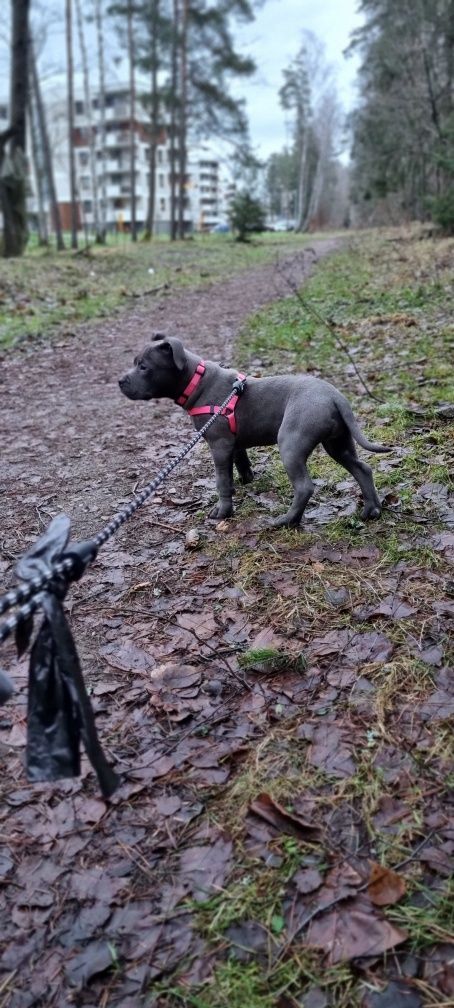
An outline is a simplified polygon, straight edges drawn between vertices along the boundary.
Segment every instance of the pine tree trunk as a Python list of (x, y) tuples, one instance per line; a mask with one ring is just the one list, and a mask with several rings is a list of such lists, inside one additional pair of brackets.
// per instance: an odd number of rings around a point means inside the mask
[(175, 154), (176, 148), (175, 143), (177, 127), (178, 83), (178, 48), (179, 26), (179, 0), (173, 0), (173, 26), (172, 49), (171, 82), (171, 105), (170, 128), (170, 147), (169, 151), (170, 163), (170, 240), (175, 241), (177, 234), (176, 211), (176, 158)]
[(308, 230), (313, 219), (317, 214), (323, 187), (323, 169), (322, 156), (319, 154), (308, 203), (301, 229), (304, 232)]
[(160, 0), (152, 0), (152, 8), (150, 24), (151, 54), (152, 65), (151, 72), (151, 101), (150, 134), (149, 179), (149, 194), (146, 229), (146, 237), (149, 238), (153, 235), (154, 225), (156, 194), (156, 150), (159, 125), (159, 102), (158, 79), (158, 48), (157, 39)]
[(37, 121), (40, 137), (40, 145), (42, 153), (44, 173), (46, 178), (51, 212), (51, 218), (56, 236), (57, 248), (60, 252), (65, 249), (65, 245), (62, 232), (60, 212), (56, 191), (53, 168), (52, 157), (47, 127), (46, 116), (37, 69), (33, 43), (30, 41), (30, 64), (32, 88), (36, 107)]
[(91, 182), (93, 217), (93, 226), (96, 241), (101, 241), (100, 235), (99, 216), (99, 206), (97, 176), (95, 132), (93, 124), (93, 118), (88, 63), (83, 24), (83, 20), (81, 4), (81, 0), (75, 0), (76, 15), (79, 39), (79, 44), (82, 63), (84, 90), (84, 96), (86, 115), (88, 122), (88, 135), (89, 159)]
[(28, 117), (29, 121), (33, 170), (36, 192), (36, 196), (38, 208), (37, 214), (38, 226), (38, 240), (40, 246), (48, 246), (49, 240), (45, 205), (44, 182), (45, 175), (43, 154), (40, 142), (38, 119), (36, 107), (36, 99), (31, 78), (30, 80), (28, 103)]
[(99, 79), (99, 112), (100, 134), (101, 164), (101, 189), (99, 239), (103, 244), (106, 240), (107, 222), (107, 165), (106, 142), (106, 100), (105, 77), (105, 66), (102, 0), (95, 0), (95, 16), (97, 36), (98, 65)]
[[(0, 136), (0, 204), (3, 215), (3, 256), (8, 257), (22, 255), (27, 243), (26, 188), (26, 120), (28, 77), (28, 31), (30, 0), (12, 0), (12, 40), (10, 106), (10, 128)], [(6, 149), (9, 141), (9, 151)]]
[(308, 134), (307, 127), (304, 127), (301, 136), (301, 149), (299, 166), (298, 171), (297, 211), (296, 219), (295, 232), (301, 232), (304, 230), (305, 210), (307, 203), (306, 185), (307, 183), (307, 167), (308, 145)]
[(184, 217), (186, 190), (187, 136), (187, 78), (188, 74), (187, 65), (187, 48), (188, 0), (182, 0), (180, 43), (180, 108), (178, 138), (179, 136), (179, 183), (178, 206), (178, 238), (183, 239), (185, 234)]
[(71, 249), (78, 249), (78, 222), (74, 140), (74, 80), (73, 57), (72, 20), (72, 0), (66, 0), (65, 8), (66, 18), (66, 41), (67, 63), (67, 104), (68, 126), (68, 149), (70, 176), (71, 227)]
[(131, 238), (133, 242), (137, 241), (136, 206), (136, 188), (135, 169), (136, 165), (135, 144), (135, 107), (136, 101), (134, 64), (133, 13), (132, 0), (128, 0), (127, 19), (128, 52), (130, 85), (130, 196), (131, 218), (130, 228)]

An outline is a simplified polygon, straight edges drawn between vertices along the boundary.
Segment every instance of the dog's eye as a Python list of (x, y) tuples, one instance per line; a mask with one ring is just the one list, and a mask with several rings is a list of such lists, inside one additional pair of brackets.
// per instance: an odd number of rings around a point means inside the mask
[(142, 370), (147, 370), (146, 365), (143, 361), (139, 361), (138, 364), (139, 369)]

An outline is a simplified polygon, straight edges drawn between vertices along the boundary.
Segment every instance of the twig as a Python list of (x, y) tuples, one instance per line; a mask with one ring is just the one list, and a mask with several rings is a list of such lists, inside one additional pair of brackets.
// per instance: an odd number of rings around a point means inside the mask
[(383, 402), (369, 387), (358, 368), (348, 347), (340, 336), (333, 321), (325, 318), (307, 301), (303, 298), (295, 282), (289, 278), (278, 262), (276, 267), (279, 274), (287, 284), (290, 289), (302, 307), (327, 329), (334, 338), (338, 347), (347, 357), (354, 370), (357, 377), (368, 396), (379, 403)]
[(128, 297), (135, 298), (139, 298), (147, 296), (151, 296), (156, 294), (164, 290), (170, 290), (170, 284), (166, 282), (158, 286), (138, 292), (131, 292), (126, 295)]

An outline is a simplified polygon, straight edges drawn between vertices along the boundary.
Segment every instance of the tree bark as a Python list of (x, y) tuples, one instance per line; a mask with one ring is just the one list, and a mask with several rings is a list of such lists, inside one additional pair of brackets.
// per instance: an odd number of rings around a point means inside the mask
[(187, 54), (188, 34), (188, 0), (182, 0), (180, 43), (180, 59), (179, 128), (178, 132), (179, 144), (179, 182), (178, 205), (178, 238), (183, 239), (185, 234), (184, 217), (186, 190), (187, 142), (187, 101), (188, 79)]
[(178, 83), (178, 48), (179, 26), (179, 0), (173, 0), (173, 26), (172, 49), (171, 80), (170, 149), (169, 147), (170, 168), (170, 240), (175, 241), (177, 234), (176, 209), (176, 148), (175, 143), (177, 127)]
[(51, 213), (51, 220), (56, 233), (57, 250), (62, 251), (65, 247), (62, 230), (60, 213), (55, 184), (51, 151), (47, 126), (45, 109), (42, 97), (33, 44), (30, 40), (30, 50), (29, 54), (30, 64), (31, 85), (36, 106), (37, 122), (40, 138), (40, 145), (42, 153), (43, 167), (47, 183)]
[(130, 228), (131, 238), (133, 242), (137, 241), (136, 206), (136, 189), (135, 168), (136, 164), (135, 147), (135, 106), (136, 102), (134, 64), (133, 33), (133, 15), (132, 0), (128, 0), (127, 17), (128, 56), (129, 64), (130, 90), (130, 197), (131, 217)]
[(106, 99), (105, 76), (104, 41), (103, 24), (103, 10), (102, 6), (103, 0), (95, 0), (95, 17), (97, 36), (98, 66), (99, 78), (99, 111), (100, 133), (101, 163), (101, 180), (100, 223), (100, 240), (104, 243), (106, 238), (107, 204), (107, 166), (106, 143)]
[(67, 62), (67, 97), (68, 131), (68, 148), (70, 175), (71, 228), (71, 249), (78, 249), (78, 222), (76, 180), (74, 144), (74, 81), (73, 58), (72, 19), (72, 0), (66, 0), (65, 8), (66, 18), (66, 40)]
[(36, 99), (30, 73), (30, 83), (28, 101), (28, 117), (30, 130), (31, 148), (34, 178), (36, 190), (36, 196), (38, 208), (37, 216), (38, 224), (38, 237), (39, 245), (48, 247), (49, 241), (45, 203), (44, 181), (45, 177), (44, 162), (36, 105)]
[(150, 21), (151, 57), (152, 62), (151, 73), (151, 101), (150, 134), (149, 179), (149, 195), (146, 228), (146, 235), (149, 239), (153, 235), (156, 197), (156, 149), (159, 126), (159, 102), (158, 79), (158, 25), (160, 4), (158, 0), (151, 0), (152, 7)]
[[(12, 41), (10, 97), (10, 127), (0, 138), (0, 204), (2, 209), (4, 226), (2, 254), (6, 257), (22, 255), (27, 243), (26, 194), (26, 120), (28, 81), (28, 55), (29, 33), (28, 29), (30, 0), (12, 0)], [(6, 149), (9, 141), (9, 151)]]
[(96, 242), (101, 242), (99, 219), (99, 200), (98, 195), (97, 172), (96, 150), (95, 129), (93, 125), (93, 117), (90, 85), (88, 63), (84, 32), (81, 0), (75, 0), (76, 14), (78, 30), (80, 51), (82, 60), (82, 64), (84, 87), (84, 98), (86, 109), (86, 115), (88, 123), (88, 135), (89, 157), (92, 196), (93, 224)]

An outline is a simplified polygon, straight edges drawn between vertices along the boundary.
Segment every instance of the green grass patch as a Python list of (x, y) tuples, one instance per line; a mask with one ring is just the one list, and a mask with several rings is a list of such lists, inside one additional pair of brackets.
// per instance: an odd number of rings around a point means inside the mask
[[(259, 373), (305, 369), (335, 382), (348, 396), (369, 437), (395, 447), (392, 454), (371, 458), (376, 484), (386, 504), (380, 521), (364, 524), (358, 512), (302, 525), (301, 530), (268, 531), (262, 520), (255, 544), (242, 541), (242, 522), (256, 514), (262, 518), (287, 505), (292, 490), (275, 448), (253, 451), (254, 484), (237, 494), (237, 514), (226, 539), (207, 545), (221, 570), (246, 592), (244, 611), (278, 635), (298, 638), (300, 656), (308, 655), (308, 677), (318, 657), (311, 658), (311, 641), (348, 629), (355, 639), (382, 634), (392, 647), (387, 661), (365, 661), (357, 670), (368, 690), (358, 699), (354, 684), (334, 691), (344, 652), (320, 659), (326, 675), (313, 694), (326, 689), (327, 699), (288, 717), (272, 708), (272, 720), (210, 811), (217, 825), (228, 829), (237, 846), (236, 868), (224, 892), (198, 910), (198, 928), (217, 958), (211, 981), (190, 993), (177, 986), (165, 1006), (183, 1002), (206, 1008), (244, 1004), (259, 1008), (274, 1007), (284, 995), (300, 1004), (311, 987), (319, 987), (337, 1008), (357, 1008), (364, 998), (363, 976), (349, 963), (327, 970), (321, 956), (302, 942), (293, 945), (286, 960), (274, 964), (255, 955), (240, 962), (229, 938), (230, 926), (257, 920), (275, 942), (285, 941), (283, 905), (289, 877), (302, 865), (331, 861), (322, 843), (307, 844), (281, 835), (271, 846), (283, 859), (275, 869), (249, 857), (243, 846), (243, 820), (252, 799), (263, 790), (289, 810), (301, 795), (314, 804), (314, 818), (338, 814), (352, 824), (360, 824), (360, 849), (389, 867), (402, 865), (408, 892), (395, 906), (385, 907), (384, 915), (409, 933), (406, 950), (422, 956), (432, 944), (449, 940), (454, 928), (451, 884), (439, 876), (427, 881), (427, 867), (412, 853), (430, 832), (425, 817), (433, 793), (441, 800), (452, 780), (452, 740), (443, 710), (420, 726), (426, 744), (413, 745), (410, 724), (437, 688), (439, 671), (450, 646), (435, 606), (443, 605), (450, 568), (433, 535), (445, 529), (446, 492), (451, 488), (453, 424), (437, 411), (448, 399), (454, 377), (451, 331), (447, 321), (452, 301), (452, 241), (413, 240), (411, 235), (395, 248), (393, 233), (355, 237), (348, 249), (318, 264), (317, 272), (302, 290), (302, 295), (328, 323), (324, 325), (294, 297), (274, 303), (248, 321), (239, 338), (239, 359), (246, 371), (252, 358)], [(296, 737), (299, 723), (322, 724), (325, 713), (345, 726), (345, 741), (351, 748), (355, 771), (341, 780), (313, 764), (309, 753), (310, 739)], [(308, 463), (317, 487), (313, 504), (359, 496), (355, 482), (319, 448)], [(239, 662), (249, 676), (287, 672), (285, 644), (245, 651)], [(404, 619), (379, 613), (381, 600), (398, 597), (412, 609)], [(382, 810), (396, 803), (396, 823), (391, 829), (381, 823)], [(367, 397), (351, 366), (352, 359), (380, 403)], [(440, 657), (425, 660), (418, 647), (440, 647)], [(350, 360), (340, 347), (335, 333), (350, 350)], [(387, 961), (385, 956), (377, 972), (386, 977)], [(330, 833), (331, 849), (337, 845), (336, 829)], [(279, 592), (290, 581), (297, 590)]]
[(134, 305), (137, 298), (147, 298), (152, 305), (155, 287), (158, 295), (164, 287), (169, 291), (186, 287), (198, 287), (224, 279), (238, 272), (273, 260), (303, 246), (307, 241), (306, 236), (266, 234), (250, 243), (241, 244), (222, 236), (202, 235), (190, 240), (172, 243), (162, 237), (146, 242), (131, 243), (125, 235), (111, 238), (106, 246), (92, 245), (86, 250), (58, 252), (51, 249), (38, 248), (33, 242), (20, 259), (3, 260), (0, 284), (0, 347), (7, 348), (24, 341), (50, 337), (56, 333), (71, 335), (71, 327), (77, 323), (110, 316), (116, 312)]

